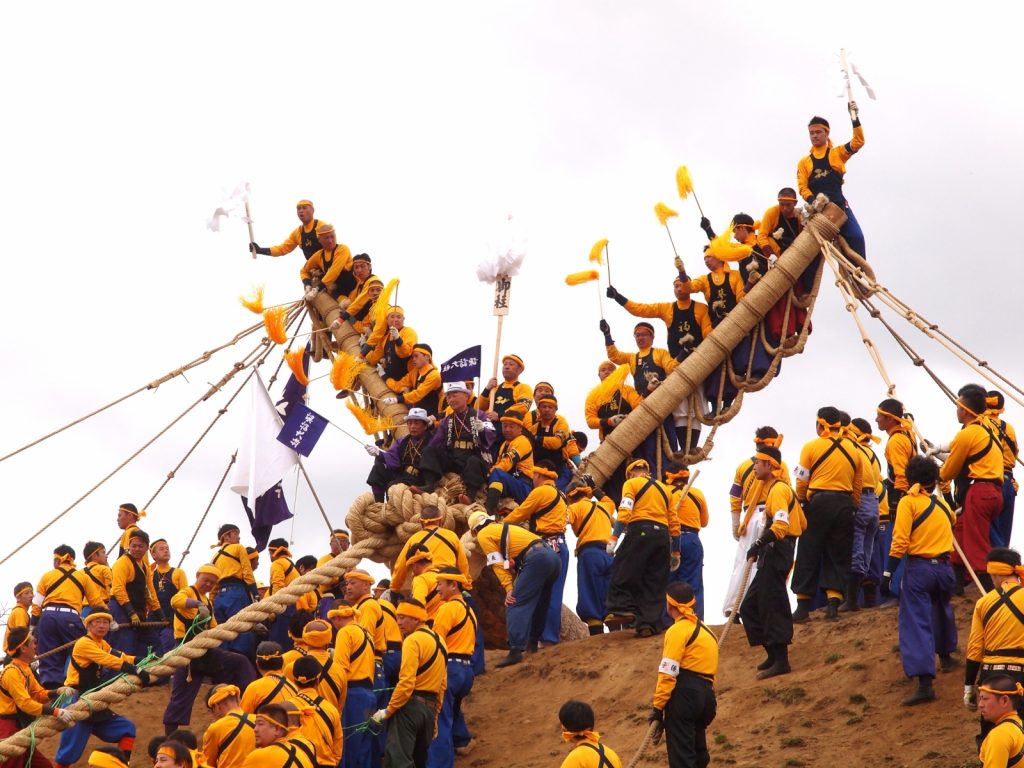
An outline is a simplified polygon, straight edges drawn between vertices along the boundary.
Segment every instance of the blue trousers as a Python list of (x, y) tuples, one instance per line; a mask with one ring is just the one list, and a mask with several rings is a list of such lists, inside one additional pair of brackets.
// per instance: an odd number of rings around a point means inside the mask
[(189, 724), (195, 700), (206, 678), (215, 684), (224, 683), (236, 685), (242, 691), (258, 677), (252, 662), (245, 656), (219, 648), (211, 648), (191, 665), (175, 669), (171, 679), (171, 691), (163, 716), (164, 727), (174, 728)]
[(570, 558), (564, 535), (560, 535), (555, 538), (546, 540), (546, 546), (550, 546), (554, 550), (557, 545), (557, 553), (561, 562), (560, 571), (551, 591), (550, 603), (548, 607), (544, 628), (540, 639), (546, 644), (556, 644), (560, 641), (561, 611), (564, 589)]
[(844, 211), (847, 217), (847, 221), (840, 229), (840, 233), (846, 240), (852, 249), (866, 259), (866, 246), (864, 234), (853, 212), (848, 203), (847, 203)]
[(483, 622), (479, 620), (480, 612), (477, 604), (471, 592), (463, 590), (463, 595), (468, 607), (473, 611), (478, 620), (477, 625), (476, 641), (472, 657), (474, 675), (482, 675), (486, 671), (484, 651), (484, 631)]
[(288, 632), (288, 628), (291, 620), (295, 613), (295, 608), (293, 604), (276, 617), (275, 621), (270, 626), (268, 639), (275, 642), (279, 643), (284, 651), (292, 650), (293, 646), (293, 641)]
[(990, 533), (993, 546), (1010, 546), (1010, 538), (1012, 532), (1016, 493), (1014, 488), (1012, 475), (1005, 475), (1002, 489), (1003, 497), (1003, 510), (992, 523)]
[(878, 532), (878, 521), (879, 517), (878, 500), (871, 491), (861, 494), (860, 503), (854, 517), (854, 522), (850, 572), (861, 577), (866, 577), (869, 572)]
[(557, 489), (564, 492), (566, 488), (573, 479), (573, 466), (571, 462), (567, 461), (563, 463), (563, 464), (555, 483)]
[(576, 611), (580, 618), (589, 625), (601, 625), (606, 614), (606, 599), (614, 557), (607, 554), (604, 542), (592, 542), (582, 546), (577, 553), (577, 599)]
[(82, 721), (62, 732), (58, 750), (55, 757), (55, 763), (62, 765), (74, 765), (81, 757), (91, 735), (105, 742), (116, 744), (124, 737), (136, 737), (136, 729), (133, 722), (120, 715), (107, 716), (106, 713), (96, 713), (102, 719), (98, 722)]
[(703, 620), (704, 614), (703, 559), (704, 551), (699, 536), (696, 532), (684, 531), (679, 538), (679, 550), (681, 558), (680, 568), (670, 574), (670, 583), (674, 581), (684, 582), (690, 585), (694, 591), (695, 597), (695, 614)]
[(371, 768), (372, 762), (373, 744), (375, 737), (370, 731), (365, 729), (365, 725), (377, 707), (377, 698), (372, 688), (349, 686), (342, 713), (342, 722), (344, 734), (344, 747), (340, 768)]
[(522, 503), (529, 494), (532, 489), (532, 482), (525, 478), (515, 476), (503, 470), (495, 469), (489, 475), (487, 481), (488, 487), (494, 484), (500, 484), (501, 488), (501, 498), (509, 497), (514, 498), (517, 503)]
[[(214, 602), (214, 612), (218, 624), (222, 624), (251, 604), (251, 598), (245, 587), (240, 584), (228, 584), (220, 587)], [(253, 660), (255, 656), (255, 640), (252, 632), (247, 632), (240, 635), (234, 640), (221, 646), (224, 650), (231, 650), (242, 654)]]
[[(887, 564), (892, 536), (892, 522), (885, 524), (884, 529), (880, 524), (876, 537), (868, 574), (866, 580), (877, 585), (880, 581)], [(898, 597), (900, 590), (905, 559), (903, 559), (892, 574), (890, 590), (894, 597)]]
[[(41, 654), (82, 637), (87, 633), (78, 612), (60, 611), (44, 608), (35, 632), (37, 639), (37, 653)], [(72, 648), (46, 656), (39, 660), (38, 672), (41, 684), (48, 689), (63, 686), (66, 678), (66, 670)]]
[(427, 764), (432, 768), (454, 768), (455, 760), (453, 730), (457, 715), (461, 714), (462, 701), (469, 693), (473, 687), (474, 677), (471, 664), (461, 659), (449, 659), (447, 666), (447, 687), (442, 704), (442, 708), (437, 720), (437, 735), (430, 744)]
[(509, 649), (525, 650), (529, 642), (539, 640), (543, 631), (553, 588), (561, 567), (560, 556), (547, 546), (536, 546), (527, 553), (520, 555), (520, 568), (511, 593), (516, 602), (505, 610)]
[(936, 562), (915, 557), (907, 557), (900, 596), (898, 621), (900, 654), (905, 674), (909, 677), (924, 675), (934, 677), (936, 670), (935, 653), (944, 655), (953, 652), (957, 646), (957, 629), (953, 610), (949, 602), (955, 588), (955, 577), (951, 566), (947, 560)]

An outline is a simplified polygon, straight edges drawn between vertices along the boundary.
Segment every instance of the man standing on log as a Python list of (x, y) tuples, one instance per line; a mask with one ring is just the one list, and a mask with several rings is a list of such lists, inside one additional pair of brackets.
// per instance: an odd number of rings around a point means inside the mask
[(519, 377), (526, 368), (521, 356), (510, 354), (503, 357), (502, 362), (502, 370), (503, 382), (499, 386), (496, 378), (490, 380), (478, 399), (478, 404), (490, 403), (490, 394), (494, 391), (494, 400), (493, 409), (489, 409), (486, 413), (486, 417), (493, 422), (497, 422), (509, 407), (519, 404), (528, 413), (533, 399), (533, 392), (530, 386), (519, 381)]
[(606, 624), (617, 627), (635, 623), (637, 637), (651, 637), (663, 629), (663, 612), (662, 599), (669, 580), (669, 573), (679, 567), (678, 539), (680, 532), (678, 518), (671, 502), (672, 488), (652, 477), (648, 463), (641, 458), (628, 465), (626, 473), (627, 477), (618, 511), (618, 522), (625, 525), (626, 535), (615, 556), (608, 594)]
[(293, 231), (284, 242), (279, 245), (264, 249), (254, 242), (250, 242), (250, 251), (257, 254), (275, 257), (285, 255), (293, 251), (296, 247), (300, 247), (307, 261), (321, 247), (317, 239), (316, 233), (319, 223), (314, 217), (314, 207), (311, 201), (304, 199), (296, 203), (296, 213), (301, 225)]

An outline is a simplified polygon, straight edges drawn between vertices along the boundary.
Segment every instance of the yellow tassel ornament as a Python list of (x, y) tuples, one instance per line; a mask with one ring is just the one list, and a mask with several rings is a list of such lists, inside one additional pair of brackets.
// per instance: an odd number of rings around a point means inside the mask
[(604, 252), (609, 242), (607, 239), (603, 239), (596, 242), (592, 247), (589, 254), (588, 260), (601, 266), (604, 262)]
[(739, 244), (732, 240), (734, 228), (731, 224), (728, 228), (711, 241), (708, 248), (705, 252), (706, 255), (711, 255), (723, 261), (739, 261), (750, 255), (753, 250), (752, 246)]
[(304, 386), (309, 385), (309, 380), (303, 368), (304, 349), (289, 351), (284, 352), (284, 359), (292, 373), (300, 384)]
[(334, 359), (330, 376), (330, 381), (337, 391), (354, 389), (358, 374), (370, 369), (367, 364), (349, 353), (341, 352)]
[(239, 300), (243, 307), (256, 314), (262, 314), (264, 311), (263, 301), (264, 297), (264, 286), (261, 285), (254, 288), (253, 293), (251, 297), (240, 296)]
[(599, 272), (596, 270), (589, 270), (570, 274), (565, 277), (565, 281), (567, 285), (572, 286), (583, 284), (589, 282), (599, 280)]
[(654, 209), (656, 215), (661, 225), (666, 226), (669, 219), (678, 216), (677, 211), (673, 210), (663, 203), (659, 201), (656, 205)]
[(360, 424), (364, 431), (368, 435), (372, 435), (394, 429), (395, 424), (392, 419), (382, 416), (376, 417), (349, 400), (346, 405)]
[(623, 385), (630, 371), (629, 365), (620, 365), (599, 384), (591, 390), (587, 397), (588, 400), (593, 397), (598, 404), (610, 402), (614, 395)]
[(681, 199), (686, 199), (689, 194), (693, 192), (693, 184), (687, 167), (684, 165), (678, 167), (676, 174), (676, 178), (678, 194)]
[(287, 307), (282, 306), (266, 310), (263, 314), (265, 329), (269, 338), (274, 342), (278, 344), (283, 344), (287, 342), (287, 335), (285, 327), (285, 318), (287, 311)]

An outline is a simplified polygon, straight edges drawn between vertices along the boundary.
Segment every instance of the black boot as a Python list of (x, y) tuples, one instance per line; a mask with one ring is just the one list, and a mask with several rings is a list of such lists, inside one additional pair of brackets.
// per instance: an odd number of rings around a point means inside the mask
[(791, 668), (788, 659), (788, 646), (785, 644), (775, 644), (769, 647), (769, 652), (775, 660), (771, 666), (757, 674), (757, 679), (761, 680), (781, 675), (791, 673)]
[(530, 654), (534, 654), (538, 652), (539, 648), (539, 640), (530, 640), (527, 645), (526, 652)]
[(684, 453), (690, 453), (696, 450), (699, 444), (700, 432), (699, 424), (690, 429), (690, 434), (689, 441), (687, 441), (687, 426), (676, 426), (675, 431), (680, 451)]
[(501, 491), (495, 488), (491, 488), (489, 487), (487, 491), (485, 506), (487, 513), (492, 516), (495, 515), (498, 503), (501, 495)]
[(598, 624), (592, 624), (588, 625), (589, 635), (593, 636), (596, 635), (600, 635), (604, 633), (604, 625), (600, 623)]
[(850, 574), (848, 579), (847, 590), (843, 604), (838, 608), (839, 612), (852, 612), (859, 611), (860, 607), (858, 601), (862, 576), (855, 574)]
[(793, 614), (792, 619), (794, 623), (806, 623), (809, 619), (809, 609), (810, 599), (797, 599), (797, 607)]
[(774, 645), (764, 645), (763, 647), (767, 655), (766, 659), (759, 664), (756, 668), (759, 671), (763, 671), (773, 666), (775, 661), (774, 652)]
[(510, 649), (508, 654), (505, 659), (503, 659), (495, 664), (496, 668), (501, 668), (511, 666), (523, 662), (523, 649)]
[(830, 620), (837, 620), (839, 617), (839, 606), (841, 602), (839, 598), (828, 598), (825, 614), (825, 619)]
[(949, 654), (939, 655), (940, 665), (940, 671), (944, 673), (951, 672), (960, 665), (960, 660)]
[(378, 486), (370, 486), (373, 494), (374, 500), (377, 503), (385, 503), (385, 491), (382, 487)]
[(874, 583), (865, 582), (863, 585), (863, 596), (864, 594), (863, 605), (864, 608), (873, 608), (877, 606), (877, 587)]
[(902, 706), (911, 706), (935, 700), (936, 698), (932, 683), (932, 677), (927, 675), (920, 675), (918, 678), (918, 688), (914, 693), (907, 697), (902, 702)]

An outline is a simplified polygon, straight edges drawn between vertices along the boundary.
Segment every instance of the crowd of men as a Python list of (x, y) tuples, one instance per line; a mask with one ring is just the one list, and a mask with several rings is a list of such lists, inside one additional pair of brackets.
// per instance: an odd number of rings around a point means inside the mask
[[(380, 372), (397, 401), (409, 406), (407, 436), (386, 447), (366, 446), (374, 461), (366, 483), (380, 502), (397, 483), (427, 494), (450, 472), (461, 477), (464, 503), (479, 501), (468, 526), (505, 596), (508, 653), (496, 666), (509, 667), (559, 640), (563, 588), (571, 559), (565, 532), (574, 532), (579, 615), (593, 634), (630, 629), (641, 639), (665, 633), (649, 721), (666, 736), (669, 766), (705, 766), (711, 761), (705, 733), (716, 713), (717, 638), (704, 622), (702, 529), (709, 523), (708, 502), (673, 455), (695, 448), (700, 424), (684, 403), (602, 485), (579, 469), (586, 436), (571, 429), (550, 383), (524, 384), (525, 359), (506, 354), (501, 375), (475, 396), (470, 381), (443, 389), (430, 346), (421, 342), (399, 306), (376, 307), (383, 286), (367, 254), (352, 255), (305, 199), (296, 206), (301, 224), (282, 245), (252, 251), (278, 257), (300, 247), (306, 259), (300, 274), (311, 306), (326, 293), (338, 308), (330, 327), (349, 321), (363, 336), (360, 355)], [(758, 679), (788, 674), (794, 623), (872, 608), (899, 599), (899, 649), (905, 672), (919, 681), (907, 707), (936, 699), (933, 678), (962, 664), (949, 598), (963, 589), (969, 572), (987, 590), (976, 607), (966, 655), (964, 705), (982, 712), (978, 744), (984, 766), (1013, 764), (1024, 752), (1020, 711), (1024, 694), (1024, 566), (1009, 544), (1015, 493), (1016, 438), (1000, 394), (967, 384), (955, 400), (961, 431), (945, 446), (922, 442), (901, 402), (887, 398), (869, 420), (823, 406), (791, 476), (782, 454), (782, 436), (769, 425), (756, 430), (752, 455), (739, 464), (729, 498), (744, 593), (738, 613), (750, 644), (765, 648)], [(377, 584), (363, 569), (350, 569), (340, 582), (305, 591), (294, 607), (175, 670), (163, 719), (166, 733), (148, 745), (154, 765), (187, 768), (449, 767), (472, 743), (461, 707), (483, 665), (483, 642), (467, 555), (436, 507), (427, 505), (387, 579)], [(86, 542), (81, 568), (70, 545), (55, 548), (51, 571), (15, 586), (0, 675), (0, 738), (47, 713), (72, 721), (66, 707), (117, 676), (155, 685), (145, 667), (205, 629), (230, 623), (238, 612), (348, 549), (348, 532), (332, 531), (329, 555), (294, 558), (283, 538), (269, 541), (270, 585), (261, 588), (254, 576), (260, 554), (232, 523), (221, 525), (213, 557), (189, 578), (171, 563), (169, 543), (141, 529), (144, 511), (125, 503), (116, 512), (121, 537), (113, 566), (100, 542)], [(601, 383), (625, 363), (634, 383), (595, 387), (586, 401), (586, 422), (604, 440), (725, 318), (801, 231), (796, 190), (786, 187), (758, 226), (742, 212), (731, 220), (735, 241), (753, 247), (735, 269), (712, 252), (704, 257), (710, 274), (691, 279), (678, 262), (673, 301), (641, 305), (609, 286), (608, 295), (637, 317), (664, 321), (668, 348), (654, 348), (655, 327), (644, 319), (634, 327), (635, 353), (619, 350), (602, 320), (608, 359), (597, 367)], [(865, 240), (841, 190), (845, 164), (865, 140), (852, 102), (853, 140), (833, 148), (823, 118), (810, 121), (811, 152), (798, 165), (798, 192), (807, 201), (822, 192), (847, 209), (846, 239), (863, 256)], [(64, 730), (55, 760), (59, 768), (77, 763), (91, 735), (109, 743), (87, 757), (97, 768), (127, 768), (137, 732), (131, 720), (104, 709)], [(621, 768), (619, 757), (599, 739), (590, 705), (570, 700), (558, 711), (565, 740), (574, 745), (563, 766)], [(796, 333), (804, 318), (786, 305), (768, 321), (775, 344)], [(188, 728), (201, 686), (210, 682), (204, 704), (216, 718), (199, 740)], [(886, 435), (883, 467), (871, 421)], [(51, 762), (35, 749), (32, 766), (47, 768)], [(663, 438), (673, 449), (664, 461), (658, 446)], [(811, 269), (796, 288), (810, 290)]]

